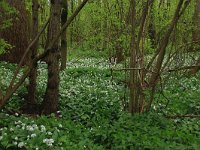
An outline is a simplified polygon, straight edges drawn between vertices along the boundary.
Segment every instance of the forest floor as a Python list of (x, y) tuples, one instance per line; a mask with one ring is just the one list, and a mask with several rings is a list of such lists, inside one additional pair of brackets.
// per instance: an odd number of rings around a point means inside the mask
[[(138, 114), (132, 116), (122, 110), (122, 101), (127, 101), (123, 96), (128, 94), (127, 88), (122, 81), (126, 77), (123, 72), (115, 72), (111, 74), (109, 62), (102, 58), (86, 58), (84, 59), (72, 59), (68, 64), (67, 69), (60, 74), (60, 103), (59, 107), (60, 113), (59, 117), (52, 114), (51, 116), (32, 116), (21, 114), (20, 108), (24, 101), (23, 94), (27, 92), (25, 85), (16, 92), (6, 106), (0, 113), (0, 149), (39, 149), (66, 150), (71, 149), (75, 150), (88, 149), (94, 150), (107, 149), (119, 150), (138, 149), (178, 149), (182, 150), (187, 149), (196, 150), (200, 150), (200, 119), (187, 117), (170, 118), (166, 117), (177, 114), (200, 114), (200, 72), (193, 77), (189, 77), (184, 74), (179, 73), (167, 74), (163, 75), (163, 84), (157, 87), (156, 95), (156, 99), (150, 113)], [(8, 85), (13, 73), (15, 66), (7, 63), (0, 63), (0, 86), (4, 91)], [(45, 89), (47, 77), (47, 66), (42, 63), (39, 65), (38, 74), (37, 99), (41, 102)], [(114, 67), (123, 67), (119, 65)]]

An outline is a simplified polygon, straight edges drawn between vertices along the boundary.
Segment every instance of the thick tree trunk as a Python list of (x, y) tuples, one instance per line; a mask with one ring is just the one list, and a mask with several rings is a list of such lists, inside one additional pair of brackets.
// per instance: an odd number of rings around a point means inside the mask
[[(36, 101), (36, 90), (37, 82), (36, 84), (37, 72), (37, 63), (32, 64), (33, 67), (30, 72), (29, 79), (28, 93), (27, 102), (27, 111), (30, 113), (32, 113), (37, 110), (36, 109), (37, 102)], [(37, 36), (38, 30), (38, 11), (39, 5), (38, 0), (32, 0), (32, 39), (33, 39)], [(32, 49), (31, 55), (31, 59), (30, 63), (32, 63), (32, 61), (36, 56), (37, 55), (38, 41), (32, 46), (31, 51)]]
[[(58, 104), (59, 88), (59, 59), (60, 55), (59, 50), (59, 39), (58, 41), (54, 43), (49, 52), (47, 57), (48, 71), (48, 76), (47, 87), (43, 103), (42, 104), (42, 113), (44, 114), (48, 114), (53, 113), (57, 111)], [(58, 32), (59, 33), (60, 31), (60, 26), (61, 6), (61, 0), (51, 0), (51, 15), (48, 32), (47, 47), (56, 37)]]
[[(0, 10), (0, 23), (1, 21), (10, 20), (12, 24), (13, 25), (8, 28), (0, 31), (0, 38), (2, 38), (6, 41), (13, 46), (12, 48), (7, 50), (7, 53), (0, 55), (0, 60), (7, 61), (13, 63), (19, 63), (21, 58), (22, 58), (22, 55), (28, 46), (28, 45), (30, 41), (30, 28), (29, 15), (25, 5), (25, 0), (5, 0), (10, 6), (15, 8), (18, 12), (19, 13), (14, 13), (8, 14), (4, 12), (1, 12), (4, 10)], [(28, 64), (27, 62), (29, 61), (29, 57), (25, 57), (27, 58), (23, 61), (23, 65)]]

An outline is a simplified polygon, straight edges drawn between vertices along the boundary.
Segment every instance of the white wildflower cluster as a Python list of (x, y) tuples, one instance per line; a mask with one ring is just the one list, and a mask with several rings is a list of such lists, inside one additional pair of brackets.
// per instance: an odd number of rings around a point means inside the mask
[(28, 125), (26, 128), (26, 130), (30, 131), (34, 131), (34, 128), (32, 126)]
[(18, 145), (19, 148), (21, 148), (26, 144), (23, 142), (19, 142)]
[(103, 59), (87, 58), (85, 59), (73, 60), (67, 63), (67, 66), (70, 68), (81, 68), (79, 67), (83, 68), (86, 68), (91, 67), (101, 69), (108, 69), (110, 65), (108, 60)]
[(40, 128), (41, 128), (41, 132), (46, 132), (46, 129), (44, 125), (41, 125)]
[(54, 140), (52, 139), (44, 139), (43, 142), (44, 143), (48, 146), (51, 147), (53, 146)]
[(48, 135), (52, 135), (52, 132), (48, 131), (50, 132), (47, 132)]
[(3, 136), (0, 136), (0, 142), (3, 138)]
[(58, 128), (62, 128), (63, 127), (62, 124), (57, 125), (60, 127)]
[(37, 136), (35, 133), (33, 134), (31, 134), (31, 138), (33, 138)]

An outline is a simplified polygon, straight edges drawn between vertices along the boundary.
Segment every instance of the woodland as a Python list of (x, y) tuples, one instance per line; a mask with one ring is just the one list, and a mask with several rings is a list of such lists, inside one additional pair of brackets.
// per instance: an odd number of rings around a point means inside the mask
[(200, 13), (200, 0), (0, 0), (0, 150), (108, 150), (200, 150)]

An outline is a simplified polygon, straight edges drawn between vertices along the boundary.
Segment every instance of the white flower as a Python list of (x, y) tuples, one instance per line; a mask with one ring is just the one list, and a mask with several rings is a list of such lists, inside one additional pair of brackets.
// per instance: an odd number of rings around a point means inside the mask
[(14, 131), (14, 129), (12, 128), (10, 128), (10, 131)]
[(0, 136), (0, 142), (3, 138), (3, 136)]
[(15, 137), (15, 140), (18, 140), (18, 137)]
[(35, 124), (34, 124), (31, 126), (35, 129), (38, 129), (38, 126)]
[(15, 121), (16, 126), (17, 124), (21, 124), (22, 123), (19, 119), (19, 121)]
[(52, 133), (50, 132), (46, 133), (49, 135), (52, 135)]
[(62, 124), (59, 124), (59, 127), (62, 128), (63, 127)]
[(15, 116), (18, 116), (20, 114), (16, 113), (15, 112)]
[(37, 150), (39, 150), (39, 148), (34, 149)]
[(34, 128), (32, 126), (28, 126), (25, 128), (29, 131), (34, 131)]
[(36, 137), (36, 134), (31, 134), (32, 139), (33, 138)]
[(19, 144), (17, 142), (13, 142), (14, 146), (15, 145)]
[(41, 132), (45, 132), (46, 130), (45, 126), (43, 125), (39, 126), (41, 127)]
[(54, 140), (52, 139), (44, 139), (43, 142), (44, 143), (48, 146), (50, 147), (53, 146)]
[(20, 142), (18, 145), (19, 148), (21, 148), (26, 144), (24, 142)]

